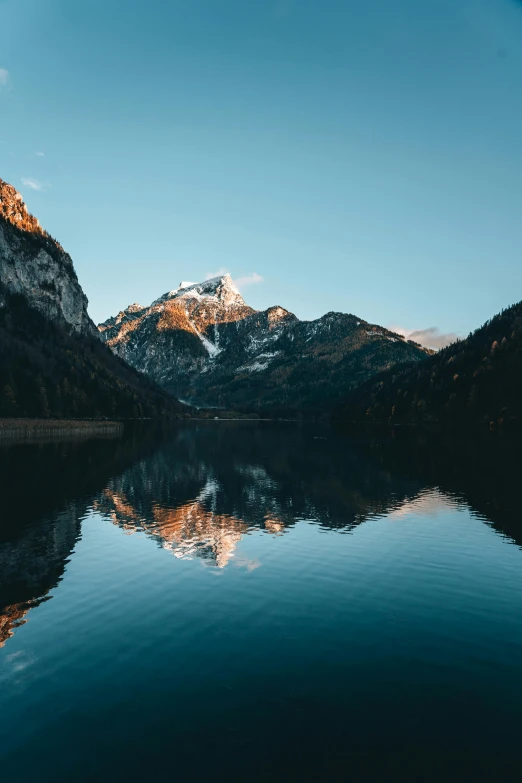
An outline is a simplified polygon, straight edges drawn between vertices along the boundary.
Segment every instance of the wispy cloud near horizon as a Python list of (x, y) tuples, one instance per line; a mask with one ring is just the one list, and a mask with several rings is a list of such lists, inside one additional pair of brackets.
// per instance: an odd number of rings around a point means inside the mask
[(410, 330), (398, 325), (391, 325), (389, 329), (428, 348), (435, 350), (439, 350), (455, 342), (460, 337), (455, 333), (442, 333), (438, 327), (430, 327), (425, 329), (415, 330)]
[(0, 68), (0, 87), (7, 86), (9, 82), (10, 75), (8, 70), (4, 68)]
[(45, 153), (42, 151), (35, 151), (35, 153), (34, 153), (36, 157), (45, 157)]
[(37, 180), (33, 178), (22, 177), (21, 180), (22, 184), (31, 189), (35, 191), (41, 192), (47, 190), (50, 186)]
[(253, 272), (249, 274), (236, 279), (234, 279), (234, 283), (238, 289), (242, 290), (240, 289), (253, 285), (261, 284), (264, 280), (264, 278), (256, 272)]

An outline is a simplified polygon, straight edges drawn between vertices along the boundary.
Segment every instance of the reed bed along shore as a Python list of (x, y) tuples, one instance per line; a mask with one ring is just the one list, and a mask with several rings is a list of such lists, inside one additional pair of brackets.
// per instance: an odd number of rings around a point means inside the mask
[(0, 419), (0, 440), (7, 440), (23, 438), (29, 438), (33, 439), (77, 436), (90, 437), (119, 437), (123, 432), (123, 424), (120, 422), (101, 420), (34, 419)]

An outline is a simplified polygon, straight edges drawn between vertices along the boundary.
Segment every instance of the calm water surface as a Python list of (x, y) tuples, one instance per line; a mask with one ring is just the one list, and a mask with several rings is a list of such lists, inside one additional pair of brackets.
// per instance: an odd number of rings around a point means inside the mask
[(5, 781), (207, 781), (520, 780), (522, 719), (522, 537), (518, 451), (498, 441), (466, 445), (416, 436), (351, 436), (294, 424), (199, 422), (161, 430), (151, 426), (125, 434), (124, 439), (0, 446), (0, 770)]

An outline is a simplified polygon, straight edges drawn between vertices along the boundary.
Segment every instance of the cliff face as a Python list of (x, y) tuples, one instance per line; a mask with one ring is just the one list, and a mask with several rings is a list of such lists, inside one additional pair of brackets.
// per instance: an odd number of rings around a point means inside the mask
[(198, 284), (184, 283), (146, 307), (134, 304), (99, 326), (102, 339), (114, 352), (179, 398), (200, 407), (279, 408), (321, 407), (343, 398), (347, 391), (394, 364), (425, 359), (428, 351), (398, 335), (348, 314), (330, 313), (315, 321), (305, 322), (278, 305), (259, 313), (246, 305), (228, 275)]
[(55, 240), (40, 227), (38, 220), (29, 213), (21, 195), (15, 188), (0, 179), (0, 282), (8, 293), (23, 295), (31, 307), (37, 310), (47, 318), (80, 333), (95, 335), (95, 327), (87, 312), (88, 301), (78, 281), (71, 258)]
[(27, 210), (20, 193), (0, 179), (0, 417), (133, 417), (166, 415), (179, 416), (184, 408), (163, 390), (115, 356), (99, 339), (99, 334), (87, 312), (87, 299), (79, 283), (70, 257)]

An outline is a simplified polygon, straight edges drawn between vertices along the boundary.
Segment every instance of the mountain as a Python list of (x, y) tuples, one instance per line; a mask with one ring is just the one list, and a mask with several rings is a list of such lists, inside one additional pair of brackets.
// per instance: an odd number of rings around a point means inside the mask
[(12, 186), (0, 179), (0, 283), (9, 293), (23, 295), (30, 305), (48, 319), (82, 334), (95, 334), (95, 327), (87, 312), (88, 301), (78, 281), (71, 258), (51, 236), (40, 227), (38, 220), (29, 213), (21, 195)]
[(302, 321), (279, 305), (259, 312), (247, 306), (228, 274), (201, 283), (181, 283), (179, 287), (165, 294), (148, 306), (134, 304), (98, 326), (103, 341), (121, 358), (153, 379), (175, 396), (199, 407), (272, 408), (315, 408), (341, 400), (348, 390), (367, 380), (371, 376), (399, 362), (424, 360), (429, 351), (397, 334), (349, 314), (329, 313), (314, 321)]
[(102, 416), (181, 415), (184, 407), (150, 380), (126, 365), (100, 342), (96, 328), (87, 313), (87, 299), (79, 283), (70, 257), (28, 211), (20, 194), (10, 185), (0, 179), (0, 416), (77, 416), (81, 417)]
[(464, 340), (456, 342), (420, 364), (411, 364), (382, 373), (351, 393), (335, 413), (336, 418), (352, 422), (439, 423), (453, 427), (482, 425), (488, 427), (516, 428), (522, 426), (522, 301), (491, 319)]

